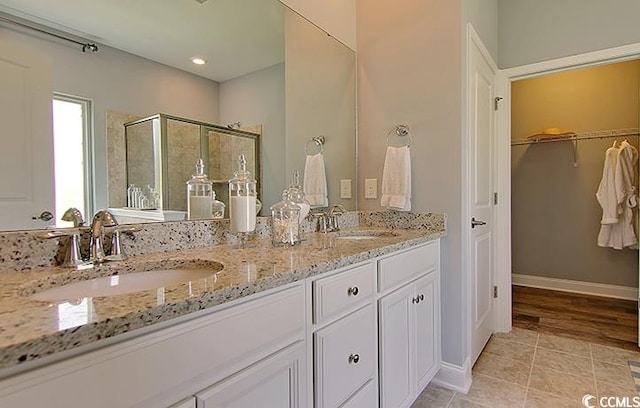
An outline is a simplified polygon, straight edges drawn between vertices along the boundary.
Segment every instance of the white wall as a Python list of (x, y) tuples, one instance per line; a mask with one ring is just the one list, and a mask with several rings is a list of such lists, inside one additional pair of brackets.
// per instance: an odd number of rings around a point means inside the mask
[(356, 0), (279, 0), (283, 3), (352, 49), (356, 51)]
[(640, 25), (638, 21), (640, 14), (640, 0), (617, 0), (613, 1), (591, 0), (498, 0), (499, 8), (499, 67), (504, 68), (517, 66), (634, 43), (640, 42)]
[(111, 110), (142, 115), (166, 113), (214, 123), (218, 122), (218, 84), (214, 82), (102, 45), (98, 54), (83, 54), (79, 47), (40, 39), (4, 29), (0, 29), (0, 40), (5, 41), (34, 50), (50, 59), (53, 67), (53, 87), (54, 91), (90, 99), (93, 101), (94, 115), (94, 162), (96, 181), (95, 203), (97, 208), (107, 207), (106, 140), (106, 111)]
[[(463, 292), (461, 219), (462, 205), (462, 140), (463, 50), (462, 1), (404, 0), (399, 4), (395, 0), (361, 1), (357, 3), (358, 80), (359, 188), (363, 198), (363, 179), (372, 178), (381, 179), (387, 132), (397, 124), (409, 124), (414, 141), (411, 149), (413, 170), (413, 212), (443, 212), (448, 214), (447, 236), (442, 240), (442, 341), (444, 361), (461, 366), (466, 358), (466, 297)], [(359, 199), (359, 208), (366, 210), (380, 210), (379, 200)]]
[(263, 214), (269, 214), (269, 207), (282, 199), (282, 191), (288, 184), (285, 167), (286, 159), (285, 136), (285, 68), (283, 63), (220, 83), (220, 123), (224, 124), (233, 123), (239, 121), (241, 126), (262, 125), (261, 147), (262, 191)]

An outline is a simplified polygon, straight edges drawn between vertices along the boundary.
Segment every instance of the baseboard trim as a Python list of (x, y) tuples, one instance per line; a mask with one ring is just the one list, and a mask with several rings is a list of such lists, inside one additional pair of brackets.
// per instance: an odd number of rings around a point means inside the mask
[(443, 362), (440, 369), (432, 381), (435, 384), (451, 390), (465, 394), (469, 391), (472, 382), (470, 362), (468, 358), (462, 367), (449, 363)]
[(514, 285), (561, 291), (614, 298), (629, 300), (638, 300), (638, 288), (614, 285), (579, 281), (545, 277), (517, 274), (512, 274), (512, 284)]

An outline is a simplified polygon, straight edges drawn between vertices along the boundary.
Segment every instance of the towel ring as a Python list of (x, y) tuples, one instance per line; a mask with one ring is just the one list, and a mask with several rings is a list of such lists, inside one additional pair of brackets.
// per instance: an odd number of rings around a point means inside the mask
[[(387, 133), (386, 140), (386, 146), (402, 147), (403, 146), (410, 147), (413, 141), (410, 130), (408, 125), (397, 125)], [(394, 132), (396, 137), (394, 138), (399, 138), (397, 146), (392, 139)]]
[(305, 146), (305, 151), (306, 155), (310, 155), (310, 151), (313, 149), (310, 150), (310, 147), (314, 147), (318, 148), (318, 152), (312, 154), (314, 154), (323, 153), (324, 149), (323, 148), (325, 141), (325, 137), (323, 136), (318, 136), (312, 138), (308, 140)]

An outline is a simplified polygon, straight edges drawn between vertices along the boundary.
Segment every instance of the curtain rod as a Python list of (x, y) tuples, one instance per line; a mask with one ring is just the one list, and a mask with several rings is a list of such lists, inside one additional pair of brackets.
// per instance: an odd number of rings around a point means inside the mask
[(86, 52), (89, 51), (93, 53), (99, 52), (98, 46), (94, 43), (84, 42), (78, 41), (68, 37), (51, 32), (46, 30), (23, 23), (0, 15), (0, 22), (11, 24), (47, 35), (69, 42), (82, 46), (82, 52)]

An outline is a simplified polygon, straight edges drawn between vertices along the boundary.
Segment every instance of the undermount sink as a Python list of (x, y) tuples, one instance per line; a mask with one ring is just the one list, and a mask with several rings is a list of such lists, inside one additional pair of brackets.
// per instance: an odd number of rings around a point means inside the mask
[(383, 237), (390, 237), (398, 235), (395, 232), (387, 230), (347, 230), (338, 232), (336, 239), (351, 240), (368, 240), (375, 239)]
[(146, 270), (139, 272), (131, 272), (78, 281), (40, 291), (30, 296), (33, 300), (48, 301), (61, 301), (89, 297), (99, 297), (112, 296), (148, 290), (200, 279), (208, 277), (223, 269), (223, 265), (217, 262), (208, 261), (193, 264), (177, 265), (160, 269)]

